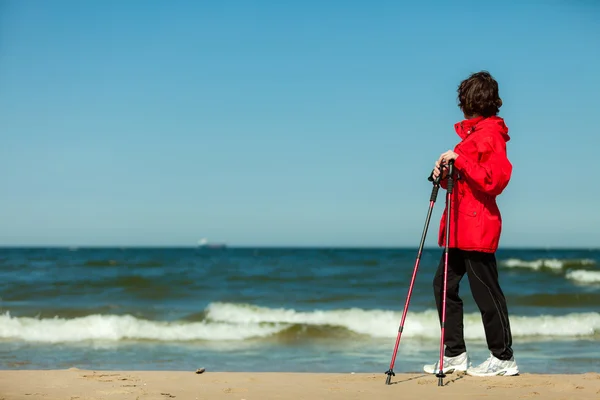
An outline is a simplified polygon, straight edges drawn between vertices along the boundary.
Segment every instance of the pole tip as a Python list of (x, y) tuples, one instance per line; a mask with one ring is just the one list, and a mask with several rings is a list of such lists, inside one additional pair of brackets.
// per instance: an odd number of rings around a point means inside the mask
[(391, 368), (385, 373), (387, 376), (386, 381), (386, 385), (390, 385), (391, 384), (391, 380), (392, 376), (395, 376), (395, 374)]

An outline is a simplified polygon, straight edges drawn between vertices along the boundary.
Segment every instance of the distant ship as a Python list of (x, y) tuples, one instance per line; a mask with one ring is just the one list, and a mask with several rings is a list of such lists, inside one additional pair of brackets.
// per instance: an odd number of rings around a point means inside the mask
[(205, 238), (203, 238), (198, 241), (198, 247), (201, 248), (226, 248), (227, 246), (226, 244), (222, 243), (211, 243)]

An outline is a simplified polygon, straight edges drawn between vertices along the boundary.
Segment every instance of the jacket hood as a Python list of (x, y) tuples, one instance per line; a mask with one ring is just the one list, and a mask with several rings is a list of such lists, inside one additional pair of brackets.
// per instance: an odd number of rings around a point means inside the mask
[(478, 117), (464, 120), (455, 124), (455, 131), (463, 140), (472, 133), (478, 130), (483, 129), (496, 132), (507, 142), (511, 139), (508, 133), (508, 128), (502, 118), (497, 116), (487, 117), (488, 118)]

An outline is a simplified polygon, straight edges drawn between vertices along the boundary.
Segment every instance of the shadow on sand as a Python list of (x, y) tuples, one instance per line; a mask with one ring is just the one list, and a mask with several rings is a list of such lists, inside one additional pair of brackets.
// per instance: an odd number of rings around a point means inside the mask
[[(435, 380), (436, 384), (438, 379), (434, 374), (424, 374), (420, 375), (401, 380), (391, 382), (390, 385), (400, 384), (403, 383), (418, 379), (421, 379), (426, 377), (430, 377)], [(451, 378), (447, 375), (443, 382), (443, 386), (446, 386), (459, 380), (464, 378), (467, 375), (463, 373), (461, 374), (452, 374)]]

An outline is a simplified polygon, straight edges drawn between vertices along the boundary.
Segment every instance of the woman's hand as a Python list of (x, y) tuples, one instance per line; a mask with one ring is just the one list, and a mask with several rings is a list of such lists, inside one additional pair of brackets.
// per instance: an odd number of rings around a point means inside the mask
[(437, 164), (439, 165), (439, 163), (446, 164), (451, 160), (455, 160), (457, 159), (459, 155), (453, 151), (449, 150), (444, 153), (441, 154), (439, 159), (438, 160)]
[(459, 155), (453, 151), (449, 150), (448, 151), (440, 155), (439, 159), (435, 163), (433, 173), (433, 179), (438, 179), (436, 178), (442, 173), (442, 179), (445, 179), (448, 171), (449, 170), (445, 169), (441, 172), (441, 164), (447, 164), (451, 160), (456, 160)]

